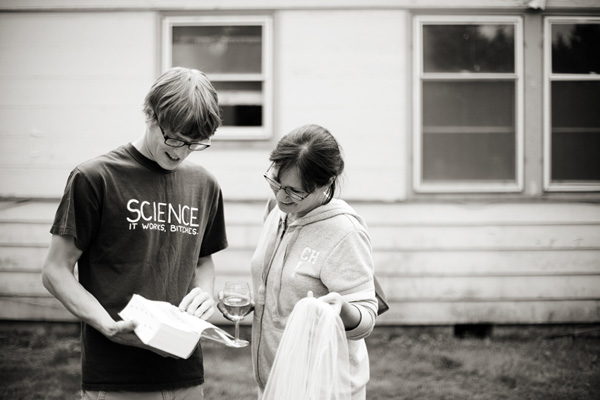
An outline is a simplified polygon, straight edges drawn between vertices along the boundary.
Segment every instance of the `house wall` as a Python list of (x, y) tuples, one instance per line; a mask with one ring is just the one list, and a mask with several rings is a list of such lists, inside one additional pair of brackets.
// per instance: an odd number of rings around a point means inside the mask
[[(144, 118), (141, 109), (144, 97), (159, 72), (160, 15), (152, 11), (140, 12), (68, 12), (0, 14), (0, 46), (3, 50), (0, 74), (0, 118), (3, 122), (0, 134), (0, 195), (4, 197), (27, 198), (56, 198), (61, 195), (66, 177), (72, 168), (81, 162), (139, 137), (144, 131)], [(354, 199), (393, 201), (405, 198), (406, 179), (407, 95), (407, 16), (405, 11), (283, 11), (275, 13), (275, 126), (273, 139), (250, 144), (217, 142), (209, 151), (192, 155), (191, 160), (204, 164), (217, 174), (227, 199), (244, 200), (262, 200), (268, 194), (261, 175), (268, 165), (268, 154), (277, 139), (294, 128), (307, 123), (318, 123), (330, 129), (339, 139), (346, 153), (347, 167), (344, 195)]]
[[(163, 13), (187, 10), (215, 13), (244, 10), (272, 15), (274, 26), (274, 138), (260, 141), (218, 141), (218, 135), (211, 150), (190, 156), (216, 174), (223, 188), (230, 248), (216, 255), (218, 289), (226, 278), (239, 277), (249, 280), (248, 264), (260, 229), (263, 205), (269, 191), (262, 178), (269, 153), (279, 137), (299, 125), (310, 122), (328, 127), (343, 144), (347, 165), (342, 194), (366, 219), (372, 236), (377, 274), (393, 306), (379, 321), (383, 324), (533, 323), (600, 322), (600, 207), (596, 197), (558, 197), (541, 201), (518, 195), (497, 199), (492, 196), (419, 196), (411, 192), (411, 13), (409, 7), (445, 12), (436, 1), (335, 1), (324, 7), (322, 2), (239, 2), (227, 0), (217, 3), (182, 1), (154, 1), (152, 7), (133, 1), (118, 2), (0, 1), (0, 6), (0, 73), (0, 197), (8, 200), (0, 203), (0, 319), (68, 320), (73, 318), (40, 284), (40, 270), (50, 238), (48, 231), (69, 171), (80, 162), (135, 139), (144, 133), (143, 98), (160, 71), (160, 21)], [(526, 9), (525, 1), (477, 1), (479, 9)], [(530, 121), (542, 111), (528, 109), (526, 121), (539, 135), (539, 124)], [(474, 7), (470, 1), (445, 2), (449, 8)], [(547, 1), (559, 11), (569, 2)], [(576, 6), (587, 11), (594, 3), (584, 1)], [(540, 194), (527, 184), (527, 194)], [(36, 199), (28, 202), (13, 202), (12, 199)]]
[(78, 163), (138, 137), (143, 131), (144, 123), (141, 107), (144, 95), (156, 77), (158, 52), (156, 31), (158, 22), (155, 13), (121, 12), (0, 13), (0, 122), (0, 156), (3, 161), (0, 167), (0, 195), (4, 197), (37, 198), (54, 198), (61, 194), (69, 171)]

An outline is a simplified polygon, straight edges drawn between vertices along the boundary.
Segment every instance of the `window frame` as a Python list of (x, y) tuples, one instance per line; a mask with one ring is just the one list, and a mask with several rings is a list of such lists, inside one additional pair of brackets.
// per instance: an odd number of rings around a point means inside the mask
[(220, 26), (224, 25), (253, 26), (262, 25), (262, 48), (261, 73), (235, 74), (213, 74), (207, 73), (207, 77), (213, 82), (224, 81), (222, 82), (241, 81), (262, 82), (262, 126), (220, 126), (212, 140), (223, 140), (227, 141), (240, 140), (263, 140), (272, 138), (273, 134), (273, 73), (272, 69), (273, 57), (273, 28), (272, 17), (267, 15), (249, 15), (245, 16), (239, 15), (211, 15), (195, 16), (164, 16), (162, 22), (162, 72), (172, 67), (172, 28), (178, 26)]
[(544, 26), (543, 37), (547, 40), (544, 40), (544, 63), (543, 67), (544, 73), (543, 116), (543, 183), (545, 192), (585, 192), (600, 191), (600, 182), (575, 182), (571, 183), (567, 182), (552, 182), (551, 172), (552, 160), (551, 156), (552, 144), (552, 108), (551, 87), (553, 82), (558, 81), (600, 81), (600, 75), (596, 74), (561, 74), (552, 72), (552, 23), (584, 24), (592, 22), (596, 23), (600, 23), (600, 17), (584, 16), (548, 16), (544, 18)]
[[(413, 161), (412, 165), (413, 179), (413, 190), (417, 193), (438, 193), (442, 194), (463, 193), (514, 193), (523, 191), (524, 169), (524, 79), (523, 18), (519, 16), (469, 15), (416, 15), (413, 20), (413, 97), (415, 105), (413, 109)], [(464, 80), (471, 77), (475, 81), (489, 80), (494, 81), (511, 79), (515, 84), (515, 182), (488, 182), (450, 181), (443, 183), (427, 183), (422, 180), (422, 144), (423, 132), (422, 119), (423, 111), (422, 84), (427, 80)], [(479, 25), (488, 23), (493, 24), (512, 24), (515, 29), (515, 66), (513, 74), (499, 73), (423, 73), (423, 26), (430, 24), (440, 25), (444, 24), (451, 25)]]

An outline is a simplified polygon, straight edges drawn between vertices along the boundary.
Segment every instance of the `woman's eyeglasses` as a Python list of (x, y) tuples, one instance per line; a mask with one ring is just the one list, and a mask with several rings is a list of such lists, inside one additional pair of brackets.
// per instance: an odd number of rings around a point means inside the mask
[(307, 193), (303, 191), (298, 191), (290, 187), (283, 187), (282, 185), (269, 175), (269, 172), (272, 167), (272, 164), (267, 171), (263, 175), (263, 176), (269, 185), (272, 189), (278, 192), (282, 190), (291, 198), (296, 201), (302, 201), (312, 193)]

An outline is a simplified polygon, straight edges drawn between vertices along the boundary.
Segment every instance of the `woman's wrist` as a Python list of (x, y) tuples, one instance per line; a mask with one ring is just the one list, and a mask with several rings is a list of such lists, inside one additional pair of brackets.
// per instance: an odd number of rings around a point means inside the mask
[(354, 329), (359, 326), (362, 319), (362, 316), (359, 309), (354, 304), (350, 303), (344, 301), (344, 302), (341, 308), (340, 317), (342, 320), (347, 331)]

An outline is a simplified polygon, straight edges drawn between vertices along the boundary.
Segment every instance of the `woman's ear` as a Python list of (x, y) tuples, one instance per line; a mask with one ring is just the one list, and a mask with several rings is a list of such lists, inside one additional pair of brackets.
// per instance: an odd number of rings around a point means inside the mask
[(331, 193), (333, 188), (333, 185), (336, 180), (336, 177), (331, 177), (328, 182), (324, 187), (325, 188), (323, 192), (323, 194), (327, 197), (333, 197), (334, 193)]

